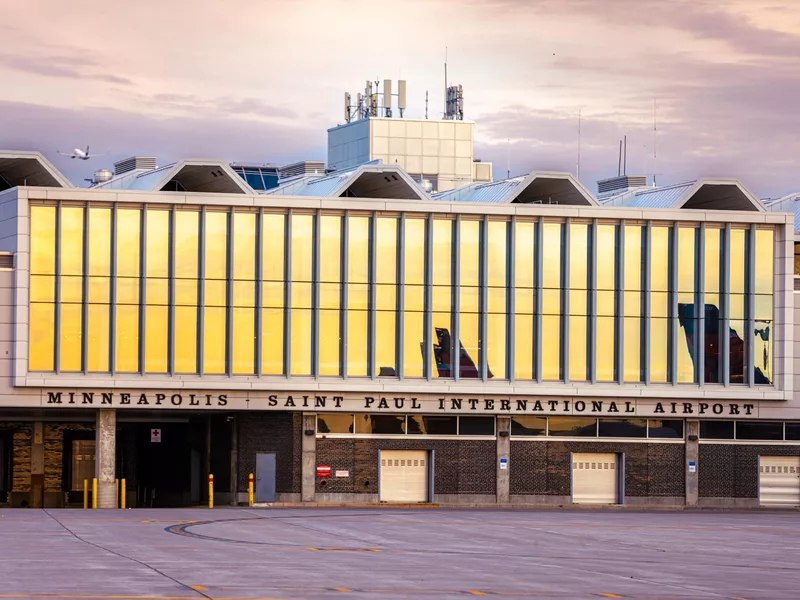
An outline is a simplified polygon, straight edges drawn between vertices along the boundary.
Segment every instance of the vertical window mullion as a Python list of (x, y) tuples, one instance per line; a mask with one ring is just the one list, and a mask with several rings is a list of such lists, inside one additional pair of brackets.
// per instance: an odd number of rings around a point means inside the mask
[(542, 297), (543, 291), (543, 246), (544, 218), (540, 216), (536, 223), (534, 238), (534, 285), (535, 289), (534, 294), (534, 330), (533, 334), (534, 342), (534, 378), (538, 383), (542, 383), (542, 319), (543, 301)]
[(140, 232), (139, 247), (140, 251), (139, 278), (139, 305), (138, 309), (139, 317), (139, 335), (138, 372), (141, 374), (145, 374), (146, 335), (146, 297), (147, 233), (147, 207), (145, 204), (140, 211)]
[(340, 327), (340, 348), (341, 376), (346, 380), (348, 375), (347, 363), (348, 357), (348, 334), (349, 274), (349, 225), (350, 211), (345, 211), (342, 221), (341, 250), (341, 268), (342, 278), (340, 312), (341, 310)]
[[(488, 375), (488, 263), (489, 223), (488, 216), (484, 216), (480, 226), (479, 245), (479, 284), (480, 288), (479, 305), (479, 376), (483, 382), (487, 381)], [(460, 347), (456, 347), (456, 354), (460, 359)]]
[(506, 267), (507, 271), (506, 286), (507, 290), (506, 307), (506, 340), (507, 372), (506, 376), (512, 384), (515, 380), (515, 354), (516, 342), (515, 338), (516, 286), (516, 215), (511, 217), (507, 232), (507, 258)]
[(255, 332), (254, 341), (255, 345), (254, 350), (254, 373), (258, 376), (262, 376), (262, 369), (263, 309), (263, 219), (264, 212), (262, 207), (256, 215), (255, 250), (255, 309), (254, 322)]
[(311, 375), (315, 377), (319, 377), (320, 371), (319, 363), (320, 329), (320, 282), (321, 277), (320, 272), (320, 242), (322, 223), (321, 210), (317, 210), (315, 214), (313, 227), (312, 270), (312, 319), (311, 323), (312, 337)]

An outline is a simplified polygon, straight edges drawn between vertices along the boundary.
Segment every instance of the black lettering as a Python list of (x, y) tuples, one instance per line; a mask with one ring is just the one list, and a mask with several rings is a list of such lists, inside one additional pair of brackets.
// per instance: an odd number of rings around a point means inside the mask
[(309, 406), (308, 401), (308, 396), (304, 395), (303, 398), (303, 405), (304, 407), (308, 407)]
[(445, 399), (443, 398), (439, 398), (439, 409), (441, 410), (445, 410), (445, 405), (444, 407)]
[(278, 402), (277, 399), (277, 395), (270, 395), (268, 398), (268, 406), (272, 407), (277, 406)]
[(206, 406), (211, 406), (212, 404), (212, 395), (210, 394), (206, 394)]
[(102, 393), (102, 394), (101, 404), (105, 404), (112, 405), (113, 393)]
[(693, 408), (691, 403), (683, 403), (683, 414), (693, 414)]
[(325, 408), (326, 404), (327, 398), (326, 396), (315, 396), (315, 408)]
[(738, 415), (739, 413), (739, 406), (736, 404), (731, 404), (729, 407), (731, 416), (732, 415)]
[(655, 413), (662, 413), (666, 412), (664, 410), (663, 404), (660, 402), (659, 401), (656, 405), (654, 412)]
[(292, 396), (288, 395), (284, 405), (286, 407), (294, 407), (296, 406)]
[(556, 411), (558, 406), (558, 401), (556, 400), (547, 401), (549, 407), (552, 412)]
[(566, 412), (570, 412), (570, 408), (569, 405), (570, 401), (568, 400), (564, 400), (564, 411)]
[(706, 410), (708, 409), (709, 405), (708, 403), (699, 403), (698, 406), (698, 413), (701, 414), (705, 414)]
[(175, 406), (179, 406), (182, 405), (182, 401), (183, 399), (181, 395), (179, 394), (173, 394), (170, 399), (171, 404)]
[(128, 393), (122, 393), (121, 396), (121, 404), (130, 404), (130, 394)]
[(718, 415), (723, 413), (724, 409), (723, 405), (719, 403), (715, 403), (712, 408), (713, 412), (713, 413)]
[(752, 404), (744, 404), (745, 414), (749, 416), (750, 415), (752, 414), (752, 409), (753, 411), (754, 405)]
[(534, 404), (533, 410), (536, 411), (542, 411), (544, 410), (540, 400), (536, 400)]
[(50, 392), (48, 392), (48, 404), (53, 403), (58, 404), (62, 404), (61, 399), (62, 393), (60, 392), (56, 393)]
[(676, 402), (672, 402), (671, 405), (671, 414), (676, 414), (677, 412), (677, 404)]
[(619, 411), (617, 405), (615, 401), (611, 401), (609, 404), (608, 411), (610, 413), (618, 413)]
[(220, 394), (222, 395), (218, 395), (218, 406), (226, 406), (227, 404), (227, 395), (225, 394)]
[(516, 400), (516, 411), (526, 411), (527, 409), (528, 401), (526, 400)]
[(461, 410), (462, 406), (462, 399), (460, 398), (452, 398), (451, 401), (451, 410)]
[(494, 410), (494, 400), (492, 399), (485, 399), (484, 402), (484, 410)]
[(365, 408), (369, 409), (374, 402), (375, 402), (375, 398), (373, 397), (365, 397)]
[(592, 401), (592, 412), (602, 412), (602, 408), (603, 402), (601, 401)]
[(468, 401), (470, 405), (470, 410), (476, 410), (477, 408), (478, 399), (468, 399)]
[(139, 398), (137, 405), (149, 405), (146, 394), (142, 393)]
[(625, 402), (626, 407), (625, 412), (628, 413), (635, 413), (635, 409), (632, 405), (632, 402), (628, 401)]
[(82, 392), (82, 404), (93, 404), (93, 393), (84, 392), (83, 394)]
[(412, 397), (414, 398), (411, 398), (411, 403), (412, 401), (411, 408), (414, 409), (421, 409), (421, 405), (419, 403), (417, 398), (416, 397)]
[[(190, 400), (189, 405), (192, 406), (198, 406), (200, 401), (196, 399), (194, 394), (190, 394)], [(171, 401), (173, 401), (174, 402), (175, 401), (171, 399)], [(174, 394), (173, 397), (174, 399)]]
[(333, 401), (334, 403), (336, 408), (341, 408), (343, 397), (341, 396), (335, 396), (333, 397)]
[(164, 394), (158, 394), (157, 392), (156, 397), (155, 404), (160, 406), (165, 399), (166, 399), (166, 395)]
[(394, 405), (396, 409), (401, 409), (405, 406), (404, 405), (405, 398), (399, 397), (395, 397), (394, 399), (393, 397), (394, 403)]
[(73, 404), (75, 403), (74, 396), (74, 392), (70, 392), (69, 394), (70, 398), (69, 400), (69, 404)]
[(382, 408), (388, 409), (389, 407), (388, 401), (385, 397), (381, 397), (379, 401), (378, 408), (379, 409), (384, 409)]
[(582, 412), (585, 410), (586, 406), (585, 402), (579, 400), (574, 403), (574, 409), (578, 412)]
[(511, 407), (510, 406), (510, 400), (504, 399), (503, 399), (499, 401), (501, 402), (500, 410), (505, 411), (510, 411)]

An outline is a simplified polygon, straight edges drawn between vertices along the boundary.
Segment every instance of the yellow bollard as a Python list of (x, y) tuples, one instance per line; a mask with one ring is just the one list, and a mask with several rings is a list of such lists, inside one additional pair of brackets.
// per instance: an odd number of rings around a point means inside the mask
[(93, 478), (92, 483), (92, 508), (95, 509), (97, 508), (98, 492), (98, 485), (97, 478)]
[(208, 507), (213, 509), (214, 505), (214, 500), (213, 496), (214, 492), (214, 478), (213, 474), (209, 474), (208, 481)]
[(254, 502), (254, 476), (251, 472), (249, 475), (248, 488), (248, 506), (253, 508)]
[(84, 479), (84, 488), (83, 503), (83, 507), (84, 509), (88, 509), (89, 498), (88, 489), (88, 479)]
[(115, 477), (115, 486), (116, 490), (115, 503), (115, 507), (118, 508), (119, 506), (119, 489), (120, 491), (119, 484), (119, 479)]
[(121, 483), (120, 508), (125, 509), (126, 507), (126, 479), (122, 478)]

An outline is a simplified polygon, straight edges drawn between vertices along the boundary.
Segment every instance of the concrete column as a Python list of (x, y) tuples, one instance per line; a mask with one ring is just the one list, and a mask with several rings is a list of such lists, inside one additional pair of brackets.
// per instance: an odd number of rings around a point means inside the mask
[(31, 453), (31, 459), (30, 506), (33, 508), (44, 508), (44, 430), (42, 421), (33, 423), (33, 431)]
[(116, 508), (116, 486), (115, 482), (116, 472), (116, 409), (98, 409), (96, 421), (96, 448), (95, 475), (98, 481), (98, 508)]
[[(301, 498), (303, 502), (315, 502), (316, 471), (316, 414), (304, 413), (302, 419), (302, 463)], [(310, 430), (311, 434), (307, 434)]]
[(496, 500), (498, 504), (507, 504), (510, 500), (510, 425), (511, 421), (510, 417), (504, 416), (497, 416), (497, 449), (496, 480)]
[(699, 494), (698, 475), (700, 466), (699, 463), (699, 420), (686, 420), (685, 461), (685, 504), (688, 506), (697, 506)]

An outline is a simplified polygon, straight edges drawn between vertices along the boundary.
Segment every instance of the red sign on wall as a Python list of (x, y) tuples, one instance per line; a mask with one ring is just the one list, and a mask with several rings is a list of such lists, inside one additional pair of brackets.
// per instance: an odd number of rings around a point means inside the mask
[(331, 477), (331, 466), (329, 465), (318, 464), (316, 467), (316, 473), (318, 478), (327, 478)]

